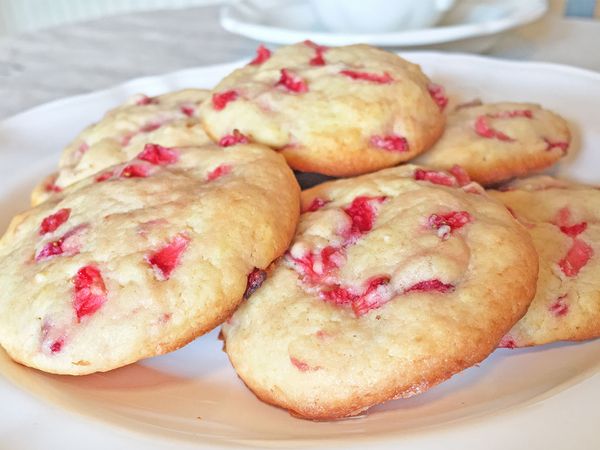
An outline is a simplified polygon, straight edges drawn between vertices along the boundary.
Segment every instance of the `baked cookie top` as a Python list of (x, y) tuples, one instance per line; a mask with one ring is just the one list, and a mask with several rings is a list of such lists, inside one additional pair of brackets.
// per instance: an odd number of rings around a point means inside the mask
[(17, 362), (49, 372), (76, 375), (108, 370), (179, 348), (224, 321), (239, 304), (250, 280), (284, 252), (293, 236), (299, 212), (299, 187), (283, 157), (262, 146), (244, 145), (223, 149), (211, 144), (202, 147), (168, 148), (149, 143), (136, 159), (109, 168), (68, 187), (58, 196), (14, 218), (0, 244), (0, 343)]
[(536, 295), (526, 315), (514, 326), (500, 344), (504, 347), (523, 347), (565, 340), (574, 341), (588, 339), (600, 336), (600, 231), (600, 189), (543, 176), (520, 180), (506, 186), (504, 191), (490, 191), (490, 195), (503, 202), (530, 233), (539, 256), (539, 277)]
[(525, 103), (511, 103), (504, 102), (478, 105), (473, 103), (460, 106), (448, 115), (447, 125), (443, 135), (431, 149), (419, 157), (415, 162), (439, 169), (447, 169), (457, 164), (464, 168), (473, 180), (485, 185), (501, 182), (516, 176), (520, 176), (549, 167), (567, 153), (571, 140), (568, 125), (562, 117), (535, 104)]
[(287, 255), (276, 263), (263, 285), (237, 311), (222, 329), (228, 355), (241, 378), (262, 400), (291, 410), (295, 414), (310, 419), (329, 419), (354, 415), (373, 405), (394, 398), (416, 395), (485, 358), (526, 310), (534, 294), (537, 275), (537, 256), (527, 233), (502, 205), (487, 197), (480, 186), (472, 182), (460, 188), (459, 177), (406, 165), (351, 179), (329, 182), (302, 192), (303, 211), (296, 235)]
[(208, 91), (199, 89), (186, 89), (154, 97), (150, 97), (140, 94), (132, 97), (125, 103), (111, 110), (98, 122), (87, 127), (63, 150), (60, 160), (58, 172), (49, 176), (36, 187), (32, 194), (32, 205), (35, 206), (69, 185), (114, 164), (118, 164), (131, 159), (141, 152), (145, 144), (153, 143), (169, 147), (200, 145), (210, 142), (198, 121), (199, 106), (208, 96)]
[(357, 45), (328, 48), (306, 41), (295, 45), (280, 48), (273, 53), (261, 46), (256, 58), (246, 66), (236, 70), (224, 79), (212, 90), (212, 97), (201, 106), (201, 120), (207, 132), (214, 140), (225, 144), (243, 139), (262, 143), (280, 151), (294, 169), (336, 176), (356, 175), (384, 168), (412, 158), (431, 146), (443, 131), (444, 117), (441, 110), (447, 101), (440, 86), (432, 84), (419, 67), (391, 53), (365, 45)]

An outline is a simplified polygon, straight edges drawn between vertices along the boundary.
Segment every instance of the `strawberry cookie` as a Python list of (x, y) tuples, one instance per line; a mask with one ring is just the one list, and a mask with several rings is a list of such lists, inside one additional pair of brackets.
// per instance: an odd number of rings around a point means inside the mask
[(259, 285), (265, 268), (286, 250), (293, 236), (299, 213), (299, 187), (283, 157), (262, 146), (248, 145), (223, 149), (211, 144), (201, 147), (170, 148), (148, 143), (136, 159), (111, 167), (66, 188), (61, 194), (14, 218), (0, 245), (0, 343), (13, 359), (23, 364), (53, 373), (78, 375), (107, 370), (177, 349), (221, 323), (233, 312), (244, 296)]
[(491, 195), (505, 204), (517, 219), (521, 221), (531, 234), (539, 256), (539, 278), (536, 296), (527, 313), (512, 329), (501, 342), (501, 347), (524, 347), (565, 340), (574, 341), (589, 339), (600, 336), (600, 280), (598, 276), (600, 268), (600, 191), (592, 187), (568, 182), (544, 176), (517, 181), (505, 187), (503, 192), (490, 190)]
[(200, 103), (208, 97), (208, 91), (197, 89), (187, 89), (154, 97), (139, 95), (132, 97), (124, 104), (110, 111), (97, 123), (90, 126), (83, 131), (64, 149), (60, 160), (58, 173), (52, 174), (40, 183), (32, 193), (31, 200), (33, 206), (37, 205), (69, 185), (95, 173), (102, 169), (134, 158), (143, 148), (146, 143), (154, 143), (169, 147), (180, 146), (202, 145), (210, 141), (199, 124), (198, 115)]
[(485, 185), (501, 182), (516, 176), (520, 176), (549, 167), (567, 153), (570, 143), (570, 133), (566, 121), (558, 115), (535, 104), (521, 103), (498, 103), (478, 105), (475, 102), (472, 106), (468, 104), (458, 108), (449, 114), (446, 129), (438, 142), (427, 152), (419, 157), (415, 162), (432, 167), (445, 170), (457, 164), (463, 167), (473, 180)]
[(365, 45), (327, 48), (306, 40), (298, 44), (281, 48), (272, 53), (261, 45), (255, 59), (246, 66), (233, 72), (215, 87), (210, 98), (201, 106), (201, 120), (211, 138), (225, 146), (233, 142), (254, 141), (267, 145), (281, 152), (293, 169), (335, 176), (358, 175), (394, 165), (412, 158), (431, 146), (442, 133), (445, 120), (442, 110), (447, 100), (441, 87), (430, 82), (419, 67), (391, 53)]
[(237, 311), (222, 328), (226, 351), (239, 375), (261, 400), (288, 409), (300, 417), (323, 420), (355, 415), (373, 405), (395, 398), (417, 395), (490, 355), (506, 332), (523, 316), (534, 294), (537, 275), (537, 256), (527, 233), (502, 205), (487, 197), (480, 186), (472, 182), (461, 186), (463, 177), (406, 165), (351, 179), (328, 182), (303, 192), (303, 209), (297, 233), (287, 255), (276, 263), (263, 285)]

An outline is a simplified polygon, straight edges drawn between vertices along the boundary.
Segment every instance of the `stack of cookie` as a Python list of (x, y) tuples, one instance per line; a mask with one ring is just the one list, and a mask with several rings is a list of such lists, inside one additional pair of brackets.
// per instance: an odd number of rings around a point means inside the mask
[[(308, 41), (271, 52), (261, 45), (254, 60), (226, 77), (211, 92), (191, 89), (156, 97), (137, 96), (82, 132), (63, 152), (58, 172), (42, 181), (32, 194), (33, 208), (14, 218), (0, 244), (0, 344), (15, 361), (47, 372), (79, 375), (105, 371), (178, 348), (221, 324), (225, 350), (239, 376), (260, 399), (284, 408), (301, 417), (322, 420), (352, 416), (386, 400), (418, 394), (488, 357), (497, 347), (522, 347), (562, 340), (582, 340), (600, 336), (600, 294), (594, 274), (600, 242), (600, 190), (546, 177), (507, 181), (549, 167), (566, 154), (570, 144), (569, 128), (563, 118), (532, 103), (455, 103), (415, 65), (394, 54), (364, 45), (327, 48)], [(336, 178), (301, 191), (292, 169)]]

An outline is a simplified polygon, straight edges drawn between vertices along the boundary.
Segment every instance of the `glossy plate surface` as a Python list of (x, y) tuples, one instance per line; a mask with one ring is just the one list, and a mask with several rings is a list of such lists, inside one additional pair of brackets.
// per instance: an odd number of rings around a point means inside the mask
[[(522, 447), (551, 449), (570, 448), (576, 442), (579, 449), (600, 448), (600, 435), (597, 430), (597, 405), (600, 401), (600, 339), (578, 344), (563, 343), (522, 350), (498, 350), (483, 362), (420, 396), (375, 407), (366, 416), (338, 422), (316, 423), (294, 419), (282, 410), (262, 404), (242, 385), (228, 362), (215, 331), (176, 352), (106, 373), (77, 378), (49, 375), (14, 364), (0, 349), (0, 443), (12, 449), (81, 448), (83, 441), (87, 449), (125, 448), (136, 449), (199, 448), (296, 447), (329, 448), (353, 446), (384, 449), (411, 448), (501, 449)], [(403, 55), (420, 64), (435, 81), (445, 85), (448, 92), (463, 99), (534, 101), (558, 112), (570, 121), (574, 137), (574, 152), (553, 171), (564, 177), (600, 184), (600, 122), (597, 118), (600, 101), (600, 74), (558, 65), (514, 62), (465, 55), (416, 52)], [(193, 69), (157, 77), (138, 79), (108, 90), (46, 104), (0, 123), (0, 229), (4, 230), (11, 216), (28, 206), (28, 193), (37, 181), (55, 168), (61, 148), (84, 126), (101, 117), (104, 111), (138, 91), (152, 95), (184, 87), (210, 87), (241, 63)]]

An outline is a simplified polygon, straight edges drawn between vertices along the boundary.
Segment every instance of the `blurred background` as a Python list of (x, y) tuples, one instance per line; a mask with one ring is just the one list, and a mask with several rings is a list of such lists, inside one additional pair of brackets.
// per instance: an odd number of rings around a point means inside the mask
[[(57, 26), (63, 24), (96, 19), (107, 16), (123, 14), (139, 11), (143, 11), (163, 9), (177, 9), (195, 6), (221, 4), (227, 2), (216, 0), (0, 0), (0, 36), (5, 36)], [(600, 18), (600, 1), (592, 0), (550, 0), (550, 12), (568, 17), (577, 17)], [(272, 0), (262, 0), (264, 4), (273, 3)], [(252, 3), (261, 3), (261, 0), (255, 0)]]

